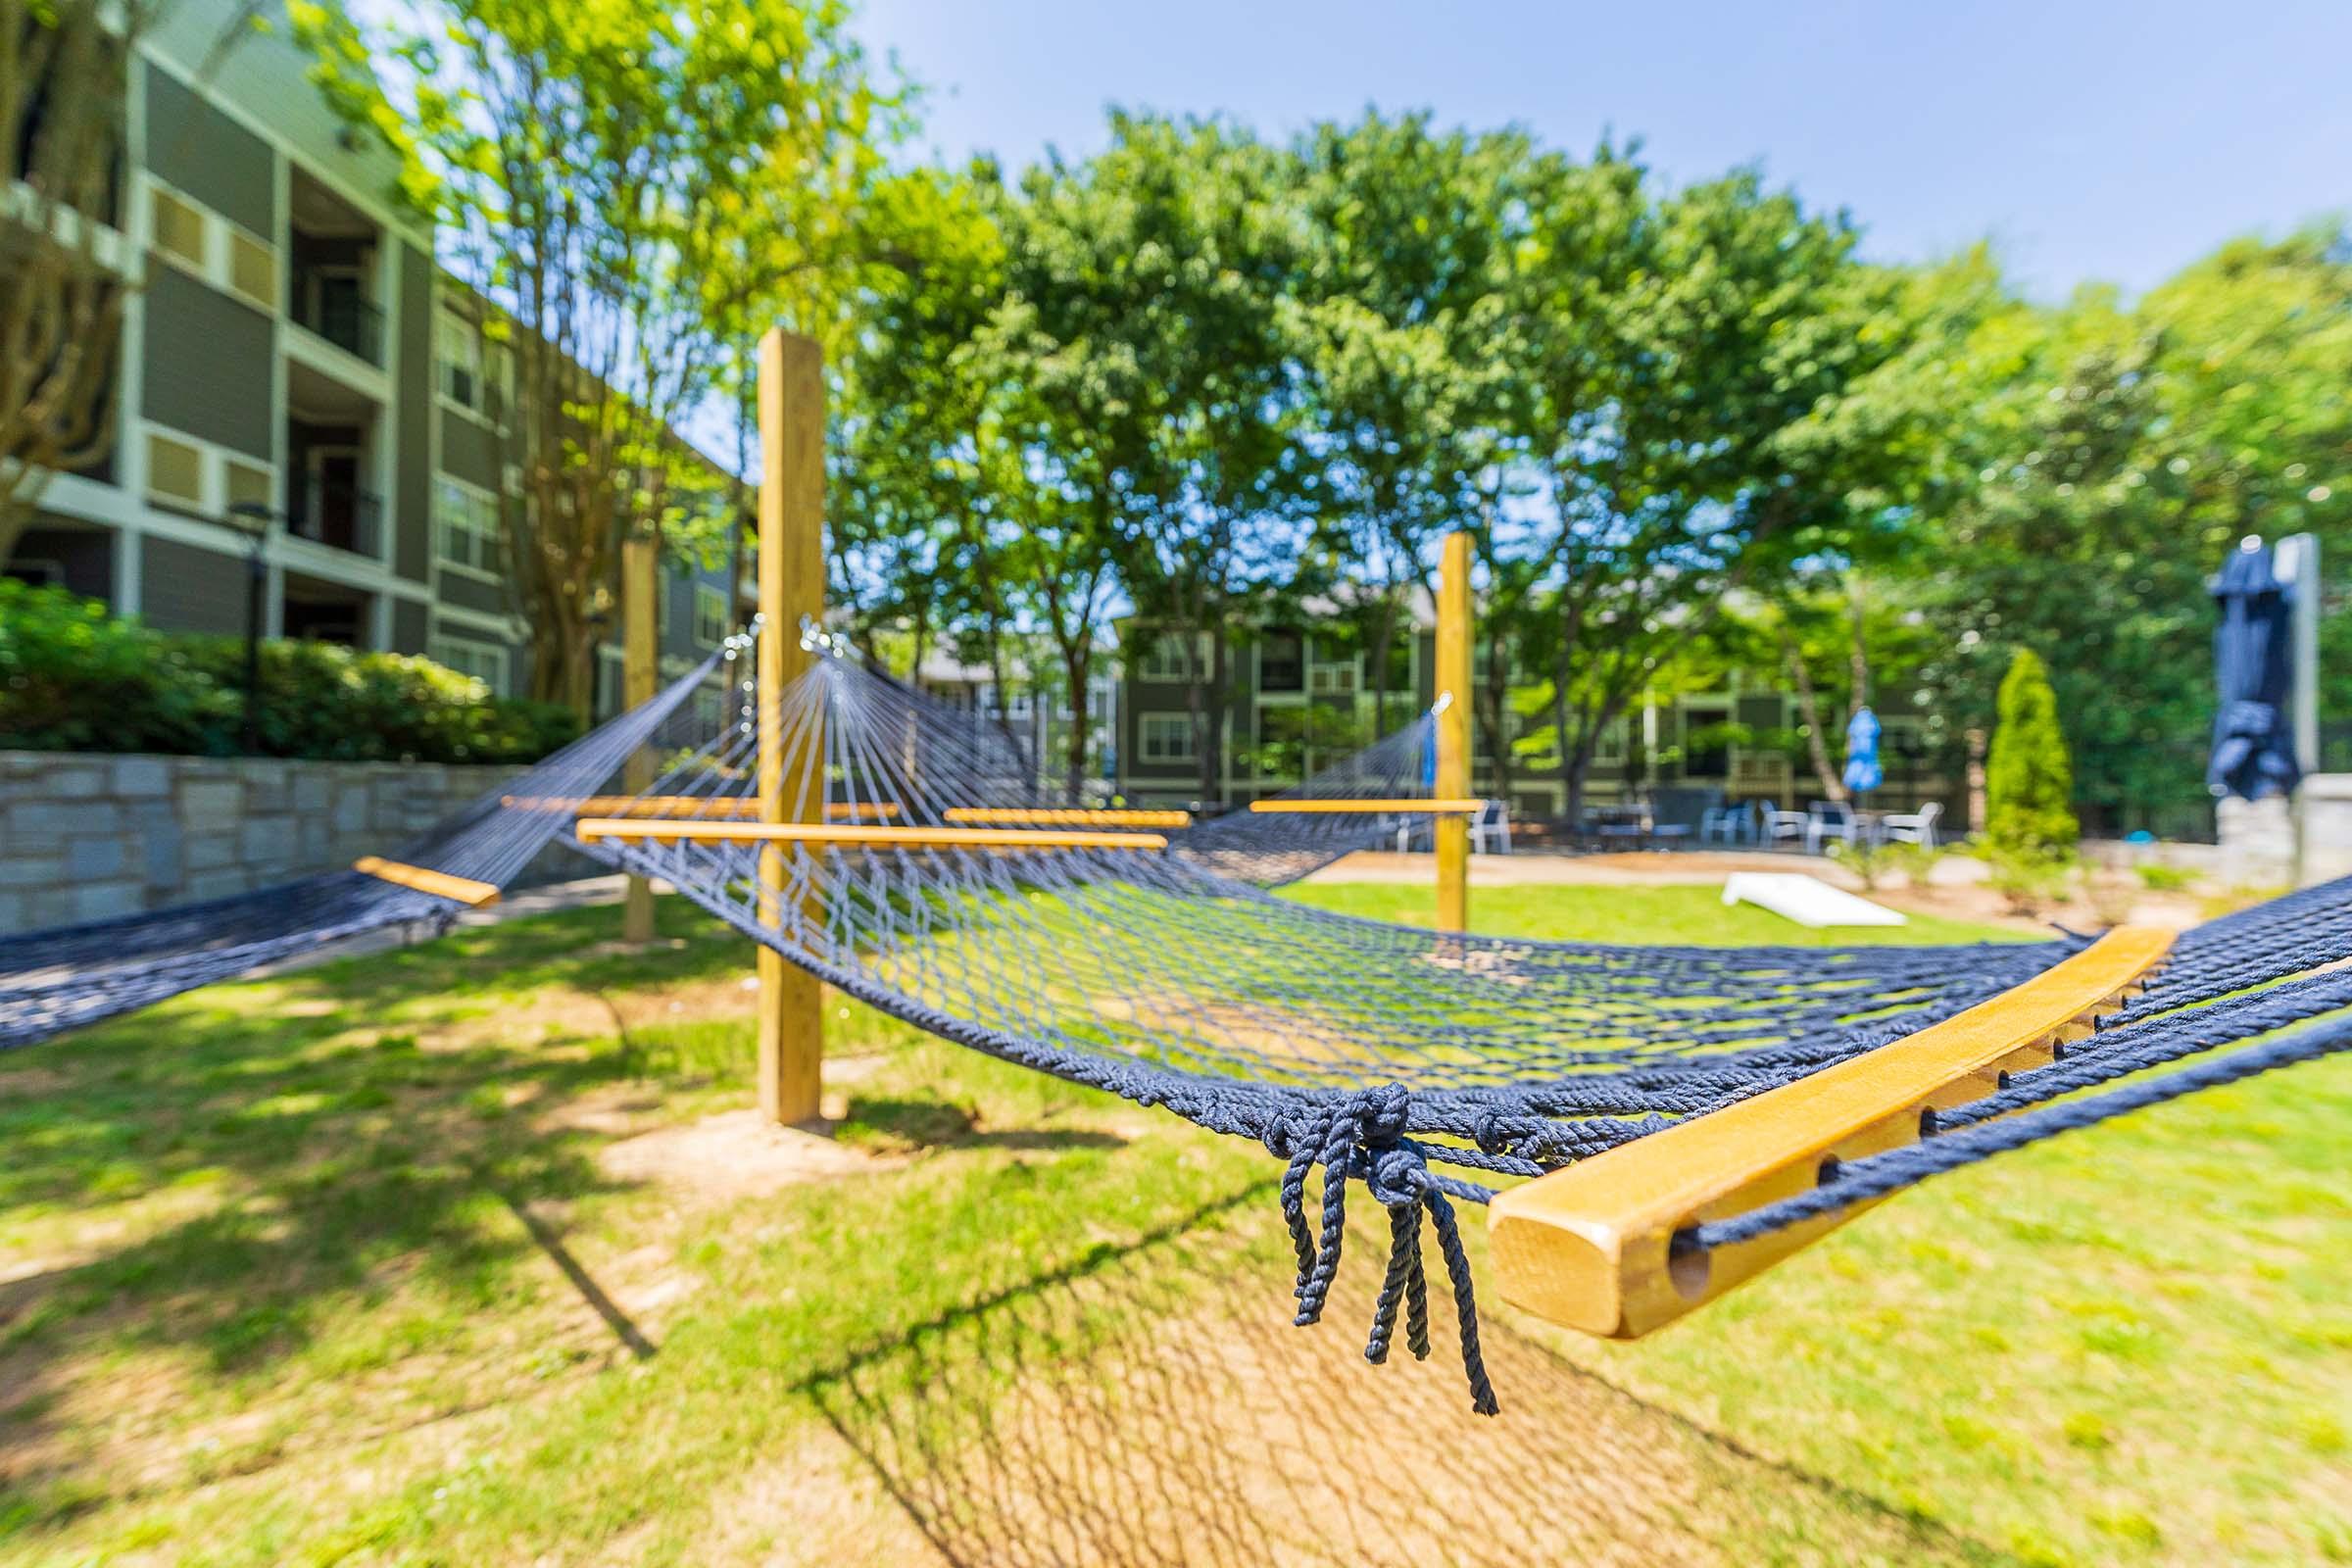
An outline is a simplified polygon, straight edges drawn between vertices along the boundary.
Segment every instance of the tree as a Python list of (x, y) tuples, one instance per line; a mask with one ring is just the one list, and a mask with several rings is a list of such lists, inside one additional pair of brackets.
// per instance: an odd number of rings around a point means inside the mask
[(113, 444), (117, 357), (123, 307), (137, 285), (138, 268), (119, 234), (124, 168), (127, 62), (162, 7), (161, 0), (0, 0), (0, 564), (9, 559), (52, 474), (96, 463)]
[(1121, 582), (1144, 624), (1178, 640), (1185, 654), (1202, 798), (1214, 797), (1222, 774), (1222, 720), (1232, 686), (1227, 634), (1251, 595), (1297, 554), (1296, 520), (1315, 482), (1301, 457), (1299, 401), (1294, 386), (1283, 303), (1295, 290), (1303, 245), (1298, 215), (1282, 198), (1296, 181), (1282, 154), (1225, 122), (1113, 115), (1111, 145), (1082, 166), (1054, 159), (1022, 177), (1002, 221), (1011, 234), (1011, 298), (1026, 311), (1019, 337), (1057, 436), (1052, 451), (1078, 504), (1099, 509)]
[(610, 604), (620, 537), (633, 528), (659, 533), (689, 457), (673, 430), (711, 397), (725, 360), (779, 318), (822, 330), (839, 318), (826, 303), (883, 249), (871, 231), (893, 186), (882, 166), (900, 96), (876, 79), (849, 32), (841, 0), (757, 0), (677, 7), (647, 0), (594, 0), (553, 9), (516, 0), (430, 0), (358, 27), (335, 10), (298, 4), (297, 25), (319, 45), (320, 77), (338, 103), (406, 155), (410, 193), (438, 222), (443, 263), (495, 306), (483, 323), (490, 365), (512, 356), (514, 407), (501, 411), (523, 486), (505, 506), (511, 581), (532, 637), (531, 694), (585, 710), (593, 695), (595, 632)]
[(2073, 854), (2080, 832), (2072, 807), (2072, 770), (2058, 717), (2057, 700), (2040, 658), (2030, 649), (2018, 649), (1999, 689), (1997, 725), (1993, 733), (1987, 770), (1987, 847), (1996, 858), (2031, 863), (2062, 858)]
[(1515, 180), (1530, 153), (1523, 134), (1432, 133), (1426, 114), (1390, 122), (1373, 112), (1352, 126), (1319, 125), (1298, 143), (1307, 239), (1305, 267), (1288, 327), (1303, 384), (1309, 447), (1321, 469), (1320, 521), (1366, 581), (1375, 728), (1387, 731), (1393, 649), (1411, 588), (1428, 588), (1430, 546), (1476, 514), (1479, 475), (1493, 461), (1496, 425), (1492, 407), (1502, 377), (1495, 340), (1505, 318), (1504, 266), (1520, 238)]
[(1585, 776), (1598, 741), (1678, 645), (1706, 632), (1731, 590), (1805, 557), (1842, 550), (1874, 500), (1818, 435), (1849, 389), (1901, 344), (1900, 333), (1877, 328), (1884, 299), (1852, 258), (1854, 232), (1844, 220), (1807, 215), (1791, 195), (1766, 193), (1750, 172), (1652, 199), (1642, 167), (1605, 144), (1587, 165), (1551, 160), (1533, 182), (1533, 231), (1519, 270), (1515, 373), (1525, 379), (1520, 465), (1537, 492), (1518, 519), (1526, 550), (1544, 564), (1544, 593), (1531, 608), (1528, 642), (1548, 661), (1558, 765), (1571, 816), (1581, 814)]
[[(2009, 657), (2028, 639), (2054, 651), (2050, 677), (2070, 723), (2079, 808), (2112, 830), (2198, 831), (2210, 821), (2201, 769), (2214, 700), (2204, 579), (2240, 534), (2316, 531), (2336, 572), (2352, 549), (2352, 418), (2338, 390), (2352, 374), (2352, 259), (2338, 230), (2322, 225), (2274, 244), (2232, 241), (2127, 309), (2111, 290), (2088, 287), (2057, 307), (2037, 307), (2011, 296), (1982, 261), (1920, 277), (1945, 297), (1936, 352), (1889, 373), (1876, 390), (1931, 454), (1932, 478), (1917, 492), (1917, 527), (1935, 569), (1913, 572), (1907, 588), (1940, 650), (1922, 673), (1935, 711), (1958, 728), (1986, 726)], [(2337, 681), (2327, 700), (2352, 700), (2352, 682)]]

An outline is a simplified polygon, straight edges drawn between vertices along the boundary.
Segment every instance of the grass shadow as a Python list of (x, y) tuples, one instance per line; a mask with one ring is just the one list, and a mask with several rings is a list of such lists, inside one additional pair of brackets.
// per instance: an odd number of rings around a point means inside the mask
[(583, 1092), (634, 1078), (652, 1058), (601, 1035), (556, 1030), (534, 1040), (491, 1017), (451, 1050), (419, 1045), (419, 1033), (501, 1010), (535, 989), (647, 986), (743, 969), (741, 942), (673, 900), (663, 902), (664, 947), (640, 955), (595, 952), (618, 911), (594, 907), (456, 934), (438, 944), (346, 960), (253, 985), (216, 987), (0, 1060), (0, 1479), (20, 1494), (64, 1482), (47, 1406), (56, 1392), (50, 1370), (128, 1351), (168, 1349), (212, 1387), (232, 1390), (311, 1346), (323, 1318), (402, 1293), (413, 1320), (356, 1355), (395, 1362), (434, 1331), (500, 1308), (520, 1271), (550, 1261), (634, 1357), (650, 1356), (653, 1344), (584, 1270), (545, 1214), (620, 1186), (594, 1157), (605, 1138), (548, 1113)]
[(1470, 1415), (1442, 1298), (1432, 1361), (1367, 1368), (1360, 1354), (1373, 1270), (1348, 1274), (1324, 1325), (1293, 1329), (1268, 1284), (1284, 1267), (1274, 1227), (1253, 1223), (1255, 1189), (1125, 1248), (1112, 1249), (850, 1356), (803, 1386), (827, 1422), (936, 1552), (953, 1564), (1384, 1564), (1784, 1562), (2004, 1565), (2019, 1561), (1997, 1547), (1754, 1451), (1582, 1371), (1490, 1316), (1482, 1340), (1507, 1408), (1494, 1421)]

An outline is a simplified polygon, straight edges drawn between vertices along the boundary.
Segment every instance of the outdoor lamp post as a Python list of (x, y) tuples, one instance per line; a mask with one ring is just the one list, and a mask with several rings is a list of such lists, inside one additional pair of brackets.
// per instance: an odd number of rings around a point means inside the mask
[(260, 748), (260, 665), (259, 646), (263, 631), (263, 609), (267, 576), (265, 550), (269, 531), (276, 514), (265, 504), (245, 501), (231, 506), (226, 513), (230, 524), (248, 539), (248, 596), (244, 676), (245, 690), (242, 748), (246, 755), (257, 755)]

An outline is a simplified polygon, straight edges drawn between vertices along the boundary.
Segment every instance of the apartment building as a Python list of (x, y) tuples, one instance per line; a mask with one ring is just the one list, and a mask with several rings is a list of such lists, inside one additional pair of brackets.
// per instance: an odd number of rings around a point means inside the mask
[[(1025, 657), (1008, 660), (1002, 685), (991, 665), (961, 662), (949, 652), (928, 652), (915, 677), (918, 688), (948, 706), (983, 716), (997, 724), (1026, 756), (1037, 777), (1051, 787), (1066, 780), (1068, 748), (1076, 717), (1060, 670), (1034, 670)], [(1118, 718), (1121, 685), (1115, 651), (1106, 645), (1099, 650), (1089, 684), (1083, 779), (1088, 786), (1108, 792), (1117, 788), (1120, 728)]]
[[(217, 48), (241, 0), (181, 0), (143, 43), (129, 74), (129, 152), (117, 223), (145, 276), (122, 324), (115, 448), (96, 468), (52, 480), (33, 527), (3, 566), (10, 575), (61, 584), (168, 630), (241, 633), (247, 622), (252, 528), (262, 527), (264, 632), (431, 657), (512, 695), (527, 686), (527, 641), (502, 575), (499, 495), (516, 482), (501, 440), (509, 375), (485, 354), (471, 294), (435, 268), (431, 235), (391, 202), (396, 162), (377, 142), (346, 127), (312, 85), (284, 24)], [(681, 671), (733, 628), (724, 572), (668, 572), (662, 596), (662, 663)], [(616, 624), (599, 684), (600, 712), (620, 702)]]
[[(1357, 751), (1384, 732), (1370, 677), (1370, 657), (1354, 633), (1311, 625), (1247, 627), (1228, 640), (1231, 698), (1219, 715), (1222, 764), (1213, 799), (1230, 807), (1281, 792)], [(1685, 807), (1711, 797), (1796, 807), (1820, 794), (1812, 772), (1790, 753), (1799, 722), (1793, 698), (1760, 674), (1735, 672), (1721, 690), (1645, 697), (1601, 733), (1585, 784), (1588, 808), (1674, 796)], [(1116, 779), (1121, 795), (1148, 806), (1192, 804), (1202, 795), (1192, 689), (1212, 649), (1201, 637), (1196, 662), (1187, 662), (1181, 635), (1156, 635), (1148, 625), (1123, 623)], [(1882, 713), (1886, 782), (1872, 804), (1904, 810), (1935, 798), (1956, 811), (1960, 783), (1913, 715)], [(1540, 714), (1511, 719), (1510, 807), (1520, 819), (1559, 819), (1567, 810), (1556, 750), (1543, 743), (1549, 721)], [(1400, 728), (1436, 700), (1434, 615), (1425, 596), (1409, 607), (1408, 623), (1392, 648), (1385, 730)], [(1506, 794), (1484, 727), (1474, 729), (1473, 790), (1495, 798)], [(1489, 650), (1474, 650), (1473, 682), (1485, 684)], [(1533, 673), (1513, 671), (1515, 687), (1539, 684)]]

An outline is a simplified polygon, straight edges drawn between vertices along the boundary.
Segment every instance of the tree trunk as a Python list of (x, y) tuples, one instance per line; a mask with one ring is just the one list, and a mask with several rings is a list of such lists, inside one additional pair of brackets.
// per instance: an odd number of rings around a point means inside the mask
[(1087, 748), (1091, 733), (1091, 718), (1088, 700), (1091, 677), (1092, 649), (1088, 640), (1083, 640), (1064, 651), (1065, 673), (1073, 715), (1066, 743), (1065, 760), (1067, 797), (1074, 803), (1080, 798), (1085, 776)]
[(1849, 719), (1870, 702), (1870, 667), (1865, 629), (1865, 590), (1861, 577), (1857, 573), (1851, 578), (1849, 671), (1851, 690), (1849, 706)]
[(1393, 598), (1385, 596), (1377, 624), (1373, 662), (1373, 687), (1375, 703), (1375, 735), (1387, 734), (1387, 701), (1389, 693), (1389, 670), (1390, 653), (1394, 643), (1396, 608)]
[(1207, 804), (1222, 805), (1224, 720), (1228, 706), (1229, 659), (1221, 624), (1209, 628), (1211, 646), (1208, 688), (1205, 694), (1206, 725), (1201, 751), (1202, 798)]
[(1795, 691), (1801, 722), (1805, 728), (1810, 760), (1825, 798), (1835, 803), (1846, 799), (1843, 785), (1832, 765), (1820, 717), (1818, 698), (1810, 672), (1793, 638), (1785, 631), (1781, 634), (1783, 656)]

